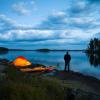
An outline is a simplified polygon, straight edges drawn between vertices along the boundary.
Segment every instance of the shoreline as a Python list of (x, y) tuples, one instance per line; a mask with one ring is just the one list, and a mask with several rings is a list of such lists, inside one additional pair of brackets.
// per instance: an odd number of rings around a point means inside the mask
[[(71, 72), (69, 72), (65, 71), (67, 72), (63, 71), (59, 71), (56, 76), (57, 78), (63, 81), (63, 83), (67, 84), (66, 83), (66, 82), (73, 83), (79, 84), (77, 83), (79, 83), (81, 87), (82, 85), (89, 88), (90, 90), (91, 91), (86, 90), (88, 91), (86, 92), (91, 92), (98, 95), (100, 95), (100, 80), (94, 77), (86, 75), (84, 75), (78, 72), (69, 71)], [(82, 88), (84, 91), (83, 87)]]

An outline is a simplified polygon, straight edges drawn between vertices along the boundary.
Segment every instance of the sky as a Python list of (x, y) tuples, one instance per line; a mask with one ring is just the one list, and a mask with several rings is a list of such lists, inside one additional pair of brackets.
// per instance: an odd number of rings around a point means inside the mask
[(0, 0), (0, 46), (11, 48), (22, 49), (37, 49), (41, 48), (58, 49), (85, 49), (90, 39), (96, 37), (100, 38), (100, 0)]

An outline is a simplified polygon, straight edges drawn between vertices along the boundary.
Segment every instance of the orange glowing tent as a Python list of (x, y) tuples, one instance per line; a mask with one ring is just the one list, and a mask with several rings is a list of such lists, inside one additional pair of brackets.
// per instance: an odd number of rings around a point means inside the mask
[(17, 67), (26, 67), (32, 65), (32, 63), (25, 58), (26, 57), (20, 56), (18, 57), (13, 61), (13, 65)]

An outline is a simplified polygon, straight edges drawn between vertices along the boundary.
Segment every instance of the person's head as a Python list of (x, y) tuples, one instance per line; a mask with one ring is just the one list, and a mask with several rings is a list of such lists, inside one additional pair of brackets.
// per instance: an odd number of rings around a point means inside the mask
[(69, 54), (68, 50), (66, 53), (67, 54)]

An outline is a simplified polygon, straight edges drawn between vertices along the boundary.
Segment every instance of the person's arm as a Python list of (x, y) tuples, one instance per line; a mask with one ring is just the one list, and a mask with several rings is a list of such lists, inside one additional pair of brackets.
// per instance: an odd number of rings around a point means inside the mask
[(70, 60), (71, 60), (71, 56), (69, 55)]
[(66, 55), (64, 55), (64, 61), (66, 59)]

